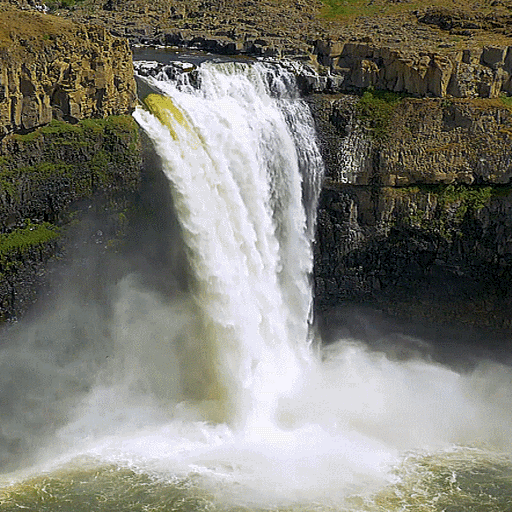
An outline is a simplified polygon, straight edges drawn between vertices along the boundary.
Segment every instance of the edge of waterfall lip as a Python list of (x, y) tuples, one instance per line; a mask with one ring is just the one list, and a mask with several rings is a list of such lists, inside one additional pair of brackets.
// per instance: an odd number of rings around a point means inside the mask
[[(183, 48), (172, 46), (139, 45), (133, 47), (133, 64), (136, 71), (136, 79), (138, 86), (146, 92), (138, 93), (139, 98), (144, 97), (148, 92), (145, 85), (141, 83), (138, 67), (144, 62), (149, 63), (155, 63), (156, 67), (163, 68), (174, 63), (188, 63), (195, 67), (199, 67), (204, 63), (222, 64), (231, 62), (253, 64), (260, 62), (266, 63), (283, 69), (295, 75), (297, 90), (302, 98), (314, 92), (334, 92), (331, 81), (329, 76), (321, 76), (309, 64), (293, 59), (286, 59), (271, 57), (258, 57), (241, 54), (232, 55), (218, 54), (195, 48)], [(192, 70), (179, 70), (185, 73)]]
[(255, 57), (246, 55), (225, 55), (217, 54), (196, 48), (184, 48), (169, 46), (137, 45), (132, 48), (134, 62), (144, 61), (154, 61), (164, 65), (174, 61), (189, 62), (195, 65), (199, 65), (204, 62), (256, 62), (261, 60)]
[(133, 54), (133, 62), (136, 63), (143, 61), (154, 62), (164, 65), (174, 62), (186, 62), (198, 66), (205, 62), (221, 63), (228, 62), (249, 63), (264, 62), (278, 66), (286, 69), (298, 76), (311, 77), (320, 78), (318, 74), (311, 66), (306, 63), (293, 59), (269, 57), (259, 57), (242, 54), (236, 54), (230, 55), (213, 53), (197, 48), (183, 48), (171, 46), (137, 45), (132, 48)]

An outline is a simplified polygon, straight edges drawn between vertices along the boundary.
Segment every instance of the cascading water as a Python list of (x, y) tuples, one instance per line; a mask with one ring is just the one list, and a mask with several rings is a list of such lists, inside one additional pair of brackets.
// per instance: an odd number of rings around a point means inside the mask
[[(146, 80), (154, 91), (134, 116), (153, 141), (171, 188), (193, 277), (189, 292), (169, 298), (159, 297), (128, 278), (118, 285), (118, 296), (109, 327), (109, 352), (79, 404), (75, 404), (64, 425), (40, 451), (40, 463), (19, 474), (7, 475), (0, 491), (0, 511), (25, 510), (143, 511), (278, 510), (403, 511), (481, 510), (503, 512), (512, 509), (512, 373), (507, 366), (485, 363), (466, 375), (417, 358), (397, 361), (348, 339), (312, 351), (310, 330), (312, 253), (311, 246), (322, 166), (310, 113), (296, 91), (292, 74), (277, 66), (260, 63), (203, 63), (197, 70), (168, 78), (172, 69)], [(78, 363), (69, 364), (62, 370), (70, 380)]]
[[(322, 167), (307, 106), (298, 101), (290, 73), (260, 64), (227, 63), (222, 65), (204, 64), (196, 75), (197, 89), (187, 79), (175, 84), (166, 80), (153, 80), (152, 85), (159, 88), (165, 96), (151, 95), (145, 100), (152, 114), (142, 110), (135, 112), (136, 119), (150, 135), (164, 163), (164, 170), (171, 183), (178, 212), (195, 277), (195, 300), (202, 313), (204, 330), (203, 345), (197, 350), (207, 350), (210, 355), (209, 363), (214, 369), (211, 398), (216, 398), (215, 411), (223, 410), (224, 416), (216, 419), (261, 425), (265, 420), (271, 421), (278, 397), (289, 390), (307, 362), (308, 324), (311, 296), (308, 280), (311, 269), (311, 234), (302, 201), (302, 168), (310, 190), (311, 216), (314, 209)], [(301, 159), (296, 149), (296, 140), (301, 142)], [(278, 98), (271, 97), (271, 88), (276, 91)]]

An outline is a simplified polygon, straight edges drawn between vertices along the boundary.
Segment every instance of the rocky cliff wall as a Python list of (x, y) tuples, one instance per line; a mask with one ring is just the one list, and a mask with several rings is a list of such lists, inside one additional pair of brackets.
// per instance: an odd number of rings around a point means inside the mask
[(316, 97), (312, 103), (322, 140), (322, 148), (327, 166), (327, 174), (320, 202), (315, 257), (315, 277), (317, 304), (320, 310), (348, 301), (371, 303), (394, 314), (410, 317), (426, 317), (434, 321), (457, 322), (510, 330), (512, 305), (512, 208), (510, 129), (512, 120), (510, 107), (498, 100), (455, 100), (394, 98), (382, 104), (373, 97), (373, 115), (363, 98), (354, 96), (328, 97)]
[[(69, 253), (71, 240), (80, 232), (85, 241), (91, 237), (106, 248), (120, 235), (126, 218), (124, 212), (140, 181), (140, 149), (137, 124), (130, 115), (137, 101), (131, 53), (126, 41), (111, 36), (104, 28), (77, 24), (33, 9), (21, 10), (0, 1), (0, 321), (15, 318), (27, 310), (36, 297), (37, 289), (45, 283), (49, 260)], [(88, 232), (87, 223), (79, 221), (92, 211), (102, 218), (101, 236)]]
[(488, 45), (480, 47), (453, 49), (448, 52), (417, 50), (402, 48), (398, 45), (385, 46), (362, 42), (328, 41), (317, 41), (314, 52), (319, 63), (328, 68), (331, 74), (331, 89), (341, 92), (347, 92), (368, 87), (406, 93), (420, 97), (446, 97), (467, 98), (480, 97), (487, 98), (512, 93), (512, 46)]
[(5, 4), (0, 4), (0, 138), (11, 132), (28, 132), (55, 119), (76, 122), (81, 119), (103, 117), (114, 114), (129, 114), (136, 103), (136, 90), (133, 74), (131, 53), (126, 40), (112, 37), (104, 27), (82, 25), (34, 10), (24, 11), (11, 8)]
[[(71, 253), (69, 245), (80, 234), (81, 243), (93, 243), (107, 249), (121, 237), (132, 196), (137, 189), (141, 178), (139, 138), (137, 125), (131, 116), (111, 116), (106, 119), (85, 120), (73, 125), (56, 119), (46, 126), (24, 135), (16, 134), (7, 136), (2, 140), (0, 155), (0, 321), (15, 318), (26, 311), (37, 296), (37, 289), (47, 281), (48, 262), (53, 258)], [(92, 232), (82, 220), (92, 213), (102, 220)]]

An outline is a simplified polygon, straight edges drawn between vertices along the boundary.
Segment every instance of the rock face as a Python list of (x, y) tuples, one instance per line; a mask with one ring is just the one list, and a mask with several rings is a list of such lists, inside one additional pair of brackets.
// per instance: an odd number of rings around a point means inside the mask
[(4, 5), (0, 14), (0, 138), (11, 132), (27, 132), (48, 123), (54, 118), (74, 122), (87, 118), (130, 113), (135, 105), (136, 97), (130, 50), (126, 41), (112, 37), (103, 27), (85, 26), (76, 24), (58, 17), (32, 11), (13, 10)]
[[(0, 321), (15, 318), (27, 310), (36, 297), (37, 288), (45, 282), (47, 265), (51, 257), (67, 255), (70, 242), (79, 231), (84, 242), (93, 235), (95, 243), (106, 247), (121, 237), (126, 218), (124, 211), (129, 207), (130, 199), (139, 186), (141, 177), (138, 129), (132, 116), (112, 116), (106, 119), (85, 120), (73, 125), (55, 120), (47, 126), (25, 135), (16, 134), (6, 136), (2, 142), (0, 154)], [(102, 218), (101, 237), (95, 233), (86, 234), (89, 228), (79, 220), (92, 213)]]
[(328, 172), (320, 201), (315, 258), (315, 278), (317, 305), (321, 310), (348, 301), (371, 303), (396, 315), (427, 318), (439, 322), (458, 322), (508, 330), (512, 328), (510, 313), (512, 305), (512, 203), (510, 137), (511, 112), (508, 106), (497, 100), (427, 100), (403, 99), (395, 104), (390, 115), (385, 136), (376, 139), (370, 119), (362, 117), (359, 98), (348, 96), (339, 98), (315, 98), (313, 105), (320, 131)]
[(336, 42), (318, 41), (315, 50), (319, 62), (330, 69), (331, 73), (340, 77), (338, 91), (346, 91), (371, 87), (410, 94), (420, 97), (495, 97), (502, 93), (512, 93), (512, 46), (486, 46), (482, 48), (453, 51), (444, 55), (438, 52), (404, 50), (396, 47), (389, 47), (366, 43)]
[(328, 179), (334, 182), (356, 185), (402, 186), (435, 184), (500, 185), (510, 184), (512, 177), (512, 155), (510, 151), (512, 140), (512, 109), (502, 100), (418, 99), (396, 96), (385, 120), (386, 126), (381, 128), (382, 141), (372, 137), (373, 124), (379, 122), (379, 110), (387, 106), (386, 101), (367, 93), (370, 98), (369, 108), (375, 108), (375, 116), (361, 111), (362, 100), (357, 96), (346, 95), (338, 99), (326, 96), (322, 99), (316, 98), (314, 106), (326, 149), (326, 159), (329, 170)]
[(130, 50), (126, 41), (113, 37), (102, 27), (88, 27), (33, 10), (17, 10), (4, 3), (0, 3), (0, 321), (12, 319), (25, 312), (35, 298), (37, 288), (44, 283), (48, 262), (57, 255), (66, 254), (73, 233), (78, 230), (86, 238), (87, 226), (79, 220), (84, 212), (97, 212), (103, 219), (102, 235), (93, 242), (107, 245), (121, 233), (129, 197), (137, 188), (140, 181), (140, 148), (137, 125), (130, 115), (136, 103), (136, 91)]

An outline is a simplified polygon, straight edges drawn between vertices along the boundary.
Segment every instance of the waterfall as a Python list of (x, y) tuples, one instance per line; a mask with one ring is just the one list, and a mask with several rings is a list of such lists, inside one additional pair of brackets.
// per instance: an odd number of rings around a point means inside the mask
[[(148, 228), (146, 240), (172, 232), (166, 241), (186, 244), (189, 288), (154, 287), (141, 272), (131, 272), (115, 285), (107, 315), (98, 315), (99, 304), (84, 305), (65, 294), (44, 318), (24, 329), (2, 350), (4, 381), (2, 429), (34, 448), (28, 465), (13, 473), (0, 475), (0, 510), (95, 510), (99, 511), (174, 510), (186, 512), (275, 511), (362, 512), (412, 510), (509, 510), (512, 485), (512, 369), (498, 362), (480, 361), (467, 373), (431, 360), (430, 342), (405, 334), (384, 331), (374, 319), (366, 325), (368, 340), (343, 332), (330, 342), (311, 350), (311, 251), (317, 196), (323, 170), (310, 112), (295, 90), (293, 75), (273, 63), (204, 63), (196, 69), (190, 65), (169, 65), (145, 80), (152, 93), (134, 115), (157, 149), (173, 198), (173, 210), (158, 202), (159, 218), (179, 216), (182, 238), (174, 230)], [(140, 257), (137, 269), (151, 267), (152, 277), (162, 270)], [(16, 452), (18, 444), (1, 447)], [(135, 226), (145, 226), (144, 214)]]
[(151, 87), (159, 92), (146, 98), (147, 110), (139, 108), (134, 117), (150, 136), (161, 159), (172, 190), (194, 275), (194, 297), (202, 317), (202, 341), (196, 349), (207, 353), (210, 367), (203, 372), (210, 375), (205, 399), (214, 401), (215, 419), (244, 425), (271, 422), (278, 399), (289, 391), (309, 360), (309, 321), (312, 304), (310, 277), (312, 270), (311, 246), (316, 205), (323, 167), (308, 106), (298, 97), (293, 74), (279, 67), (260, 63), (204, 63), (193, 73), (182, 73), (175, 77), (165, 69), (155, 77), (147, 79)]

